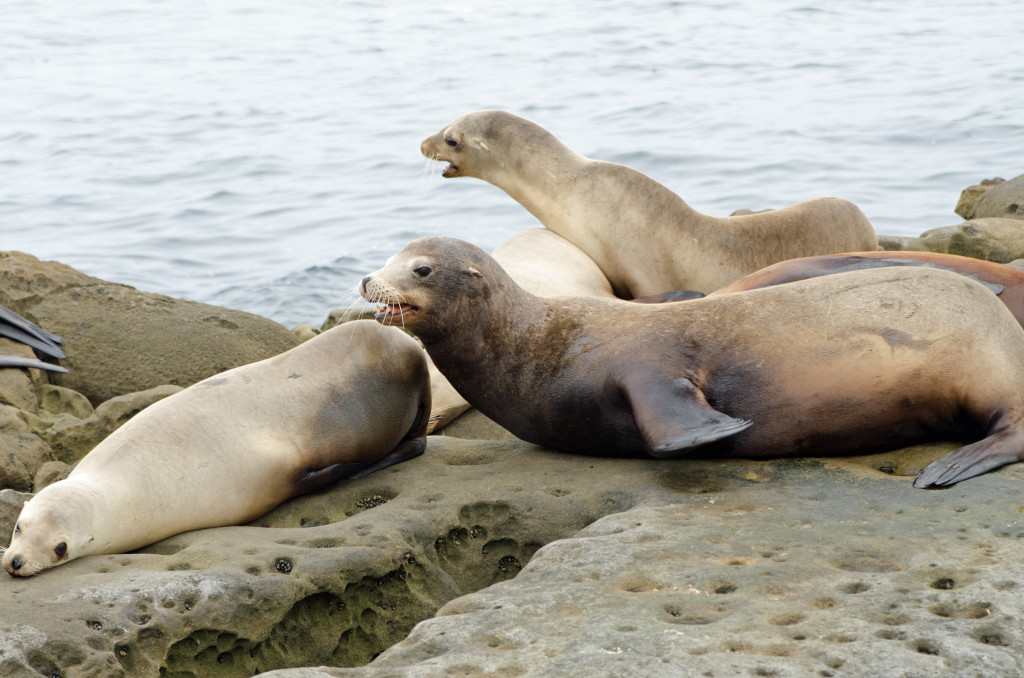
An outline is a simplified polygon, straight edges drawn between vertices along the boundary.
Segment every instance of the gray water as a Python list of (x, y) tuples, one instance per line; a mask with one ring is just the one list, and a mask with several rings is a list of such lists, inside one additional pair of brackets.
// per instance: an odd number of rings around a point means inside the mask
[(583, 155), (630, 165), (672, 188), (697, 209), (711, 214), (781, 206), (817, 195), (839, 195), (857, 203), (882, 234), (908, 235), (961, 221), (952, 211), (962, 188), (989, 177), (1024, 173), (1024, 10), (1017, 0), (978, 2), (797, 2), (788, 0), (549, 2), (336, 2), (249, 0), (105, 0), (101, 3), (0, 1), (0, 247), (70, 264), (88, 274), (151, 291), (256, 312), (284, 323), (321, 322), (331, 308), (352, 303), (355, 282), (416, 236), (435, 234), (458, 236), (490, 249), (514, 232), (537, 225), (533, 217), (498, 189), (474, 179), (444, 180), (418, 153), (419, 142), (461, 114), (483, 108), (503, 108), (538, 122)]

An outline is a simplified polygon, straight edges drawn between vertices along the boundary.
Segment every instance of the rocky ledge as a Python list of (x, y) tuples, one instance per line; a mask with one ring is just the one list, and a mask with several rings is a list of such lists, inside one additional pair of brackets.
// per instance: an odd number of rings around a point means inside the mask
[[(130, 554), (83, 558), (29, 579), (0, 578), (0, 675), (14, 678), (119, 676), (323, 678), (327, 676), (898, 676), (1018, 676), (1024, 674), (1024, 536), (1023, 465), (1010, 466), (942, 491), (913, 490), (910, 477), (954, 445), (928, 446), (868, 457), (760, 462), (690, 459), (668, 461), (603, 459), (559, 454), (519, 441), (472, 410), (431, 438), (424, 456), (323, 492), (289, 501), (253, 524), (185, 533)], [(65, 338), (70, 374), (56, 376), (36, 370), (0, 369), (0, 516), (0, 544), (6, 544), (26, 494), (56, 480), (95, 444), (140, 409), (213, 372), (274, 354), (317, 332), (307, 325), (292, 332), (256, 316), (140, 292), (18, 253), (0, 253), (0, 302)], [(1007, 219), (1009, 237), (1020, 238), (1019, 179), (972, 187), (960, 232), (987, 233), (981, 220)], [(116, 338), (104, 333), (115, 327), (118, 356), (112, 363), (102, 354)], [(985, 235), (983, 253), (1007, 248)], [(0, 338), (3, 354), (26, 348)]]

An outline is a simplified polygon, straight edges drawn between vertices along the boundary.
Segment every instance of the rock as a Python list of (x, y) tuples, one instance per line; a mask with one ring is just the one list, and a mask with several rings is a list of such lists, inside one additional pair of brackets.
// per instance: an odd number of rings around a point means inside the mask
[[(0, 494), (0, 547), (6, 548), (10, 542), (14, 526), (24, 504), (32, 495), (11, 489), (1, 489)], [(0, 637), (0, 663), (3, 659), (2, 637)], [(5, 624), (4, 630), (8, 630)]]
[(1024, 220), (1024, 174), (1008, 181), (997, 178), (983, 181), (980, 185), (972, 186), (964, 190), (956, 207), (955, 212), (966, 219), (993, 218), (1008, 218)]
[[(31, 373), (43, 371), (33, 368), (0, 367), (0, 404), (5, 404), (34, 413), (37, 407), (35, 388)], [(31, 348), (26, 345), (0, 336), (0, 354), (11, 355), (28, 358), (37, 358)]]
[(367, 319), (374, 319), (377, 311), (371, 307), (359, 306), (333, 309), (329, 312), (328, 317), (322, 325), (320, 331), (325, 331), (340, 324), (354, 320)]
[(163, 398), (182, 390), (180, 386), (164, 385), (150, 389), (113, 398), (103, 403), (85, 421), (66, 415), (60, 418), (46, 429), (39, 431), (39, 435), (47, 441), (58, 459), (68, 464), (78, 461), (100, 442), (141, 410)]
[(877, 235), (879, 250), (892, 251), (927, 251), (920, 238), (912, 237), (897, 236)]
[(1007, 265), (1013, 266), (1019, 268), (1024, 268), (1024, 258), (1016, 259), (1007, 263)]
[(435, 431), (435, 435), (451, 436), (455, 438), (471, 440), (512, 440), (516, 437), (504, 428), (474, 408), (471, 408), (457, 417), (441, 430)]
[(299, 342), (304, 342), (320, 334), (320, 330), (311, 324), (301, 324), (291, 329), (291, 332)]
[(41, 465), (34, 475), (33, 480), (33, 491), (37, 492), (56, 481), (65, 478), (73, 467), (61, 461), (48, 461)]
[[(30, 579), (0, 578), (0, 675), (11, 676), (246, 676), (292, 666), (358, 666), (395, 644), (363, 668), (292, 669), (268, 674), (283, 678), (306, 676), (401, 677), (464, 675), (576, 676), (747, 675), (881, 675), (1018, 676), (1024, 596), (1024, 541), (1017, 497), (1024, 471), (1020, 464), (967, 481), (950, 491), (915, 491), (908, 476), (951, 448), (947, 445), (862, 458), (769, 461), (683, 459), (670, 461), (595, 458), (553, 453), (519, 441), (469, 441), (432, 435), (422, 457), (284, 504), (250, 525), (180, 534), (133, 554), (82, 558)], [(0, 534), (13, 527), (0, 494)]]
[(572, 537), (543, 546), (517, 577), (452, 601), (414, 629), (410, 636), (363, 668), (308, 668), (268, 672), (266, 678), (420, 678), (462, 675), (564, 678), (579, 676), (846, 676), (855, 677), (934, 675), (995, 678), (1021, 675), (1019, 618), (1024, 611), (1024, 587), (1020, 583), (1024, 551), (1017, 502), (1005, 500), (1024, 476), (1020, 469), (980, 477), (974, 486), (961, 485), (956, 493), (911, 492), (906, 477), (864, 474), (848, 461), (788, 460), (762, 463), (685, 464), (639, 481), (653, 483), (635, 492), (636, 507), (600, 519)]
[(0, 488), (10, 488), (27, 492), (32, 489), (32, 478), (38, 468), (45, 462), (53, 459), (53, 454), (48, 444), (32, 431), (26, 423), (19, 409), (5, 405), (0, 405)]
[(979, 218), (957, 225), (933, 229), (921, 234), (920, 240), (928, 251), (961, 255), (1002, 263), (1024, 257), (1024, 225), (1018, 219), (992, 218)]
[(86, 397), (76, 391), (56, 385), (43, 385), (36, 392), (40, 412), (55, 416), (69, 415), (79, 419), (86, 419), (93, 415), (94, 409)]
[(165, 384), (185, 386), (227, 369), (273, 356), (298, 344), (294, 336), (280, 324), (246, 313), (139, 291), (131, 287), (102, 281), (55, 262), (44, 262), (21, 252), (0, 252), (0, 303), (62, 337), (67, 358), (59, 363), (70, 371), (54, 378), (59, 384), (84, 394), (94, 405), (111, 398)]

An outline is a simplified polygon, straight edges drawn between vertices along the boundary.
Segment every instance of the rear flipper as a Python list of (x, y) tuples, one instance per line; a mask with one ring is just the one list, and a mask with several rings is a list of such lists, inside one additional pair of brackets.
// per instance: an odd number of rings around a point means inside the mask
[(415, 457), (421, 455), (427, 446), (425, 437), (403, 439), (390, 453), (372, 464), (354, 463), (335, 464), (319, 469), (306, 471), (299, 480), (297, 495), (311, 493), (343, 480), (353, 480), (367, 475), (373, 472)]
[(1024, 460), (1024, 432), (1017, 426), (1010, 428), (1006, 428), (975, 443), (961, 447), (926, 467), (912, 484), (916, 488), (943, 487), (948, 486), (1008, 464)]
[(626, 395), (631, 405), (635, 422), (643, 438), (648, 453), (657, 458), (673, 458), (681, 456), (688, 450), (735, 434), (749, 427), (752, 422), (731, 417), (711, 407), (700, 390), (688, 378), (678, 378), (668, 383), (663, 379), (648, 379), (639, 374), (625, 386)]

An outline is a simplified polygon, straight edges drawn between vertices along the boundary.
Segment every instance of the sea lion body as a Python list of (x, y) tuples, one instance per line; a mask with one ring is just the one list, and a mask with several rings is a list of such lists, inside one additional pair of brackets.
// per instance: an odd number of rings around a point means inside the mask
[(424, 451), (426, 418), (430, 405), (425, 356), (414, 340), (395, 328), (381, 328), (371, 321), (355, 321), (339, 326), (275, 357), (220, 373), (153, 404), (128, 421), (84, 457), (67, 478), (43, 489), (24, 506), (2, 564), (11, 575), (27, 576), (85, 555), (127, 552), (178, 533), (206, 527), (248, 523), (290, 497), (313, 491), (344, 478), (353, 478), (417, 455)]
[(536, 297), (520, 289), (480, 248), (449, 238), (423, 238), (410, 243), (379, 271), (363, 278), (364, 296), (397, 300), (377, 316), (384, 323), (400, 320), (419, 337), (436, 365), (472, 405), (519, 437), (558, 450), (591, 454), (677, 456), (699, 446), (706, 454), (754, 458), (869, 453), (928, 441), (978, 439), (925, 469), (916, 485), (949, 484), (1021, 458), (1024, 447), (1024, 332), (1007, 309), (976, 281), (942, 270), (894, 267), (846, 273), (741, 293), (674, 304), (648, 305), (601, 299)]
[(618, 296), (628, 299), (658, 295), (671, 290), (695, 290), (706, 294), (777, 261), (812, 255), (877, 249), (877, 240), (870, 222), (854, 204), (838, 198), (819, 197), (786, 207), (744, 216), (716, 217), (698, 212), (662, 184), (627, 166), (589, 159), (572, 151), (539, 125), (502, 111), (479, 111), (464, 115), (421, 143), (421, 152), (429, 158), (451, 163), (441, 174), (448, 178), (464, 176), (478, 177), (504, 190), (550, 229), (581, 249), (599, 265)]
[(865, 269), (895, 266), (909, 266), (928, 267), (948, 270), (977, 280), (994, 292), (1023, 326), (1024, 324), (1024, 270), (1012, 266), (969, 257), (941, 253), (906, 251), (898, 252), (872, 251), (799, 258), (774, 264), (751, 274), (707, 296), (717, 296), (777, 285), (820, 276)]

